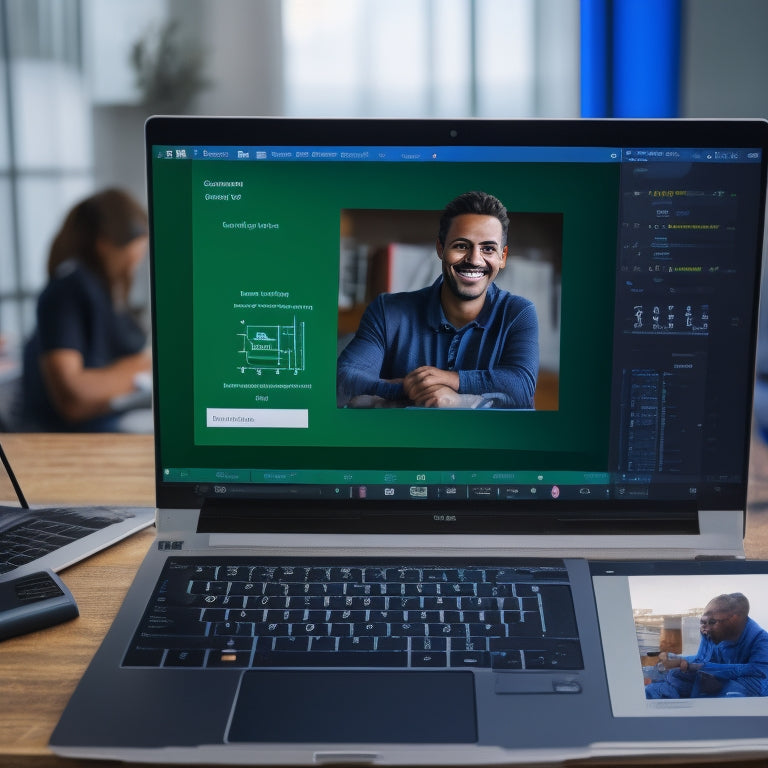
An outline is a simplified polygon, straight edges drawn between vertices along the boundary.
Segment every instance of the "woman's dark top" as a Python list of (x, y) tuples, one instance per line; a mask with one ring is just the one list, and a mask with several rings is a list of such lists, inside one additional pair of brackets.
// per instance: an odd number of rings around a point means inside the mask
[(54, 431), (113, 431), (118, 414), (109, 414), (82, 422), (74, 423), (64, 420), (55, 409), (49, 397), (40, 367), (40, 355), (58, 349), (71, 349), (82, 353), (85, 368), (99, 368), (110, 364), (122, 357), (140, 352), (146, 344), (146, 334), (129, 313), (116, 310), (106, 286), (100, 278), (83, 266), (70, 262), (62, 266), (40, 295), (37, 306), (37, 329), (25, 346), (23, 365), (23, 417), (25, 430)]

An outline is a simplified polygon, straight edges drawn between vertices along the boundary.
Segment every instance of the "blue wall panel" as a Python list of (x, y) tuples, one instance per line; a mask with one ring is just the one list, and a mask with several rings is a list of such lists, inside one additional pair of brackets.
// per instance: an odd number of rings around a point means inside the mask
[(681, 16), (680, 0), (581, 0), (581, 105), (583, 117), (677, 117), (679, 113), (679, 99)]

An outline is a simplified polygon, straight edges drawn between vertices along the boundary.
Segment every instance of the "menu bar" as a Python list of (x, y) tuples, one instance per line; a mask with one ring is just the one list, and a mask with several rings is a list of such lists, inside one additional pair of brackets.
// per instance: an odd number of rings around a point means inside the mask
[(763, 154), (758, 148), (628, 148), (606, 147), (520, 146), (291, 146), (162, 146), (153, 146), (153, 157), (157, 160), (185, 160), (252, 162), (600, 162), (612, 163), (623, 162), (637, 163), (660, 162), (748, 163), (760, 163)]
[(255, 146), (154, 146), (153, 155), (156, 160), (196, 160), (270, 162), (618, 162), (621, 155), (619, 149), (608, 147), (590, 147), (470, 146), (459, 147), (439, 146)]

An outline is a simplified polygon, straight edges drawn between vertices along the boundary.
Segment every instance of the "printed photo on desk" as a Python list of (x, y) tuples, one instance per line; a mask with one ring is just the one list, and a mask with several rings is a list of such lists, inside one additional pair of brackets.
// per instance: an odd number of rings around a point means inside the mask
[(720, 565), (706, 564), (673, 570), (651, 566), (644, 568), (625, 564), (615, 568), (592, 566), (614, 718), (659, 718), (670, 719), (700, 717), (768, 717), (768, 599), (768, 565), (755, 561)]

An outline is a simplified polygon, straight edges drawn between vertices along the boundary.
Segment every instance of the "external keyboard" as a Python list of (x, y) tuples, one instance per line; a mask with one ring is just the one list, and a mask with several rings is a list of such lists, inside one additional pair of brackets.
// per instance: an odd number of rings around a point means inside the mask
[(0, 532), (0, 574), (40, 558), (72, 542), (119, 521), (120, 518), (112, 514), (108, 515), (82, 514), (70, 508), (49, 508), (30, 511), (35, 517), (20, 522), (7, 530)]
[(172, 557), (166, 563), (149, 604), (123, 662), (123, 666), (220, 668), (299, 667), (491, 668), (495, 670), (582, 670), (582, 658), (567, 571), (561, 560), (477, 562), (463, 568), (449, 563), (386, 561), (297, 560), (289, 564), (284, 561)]

